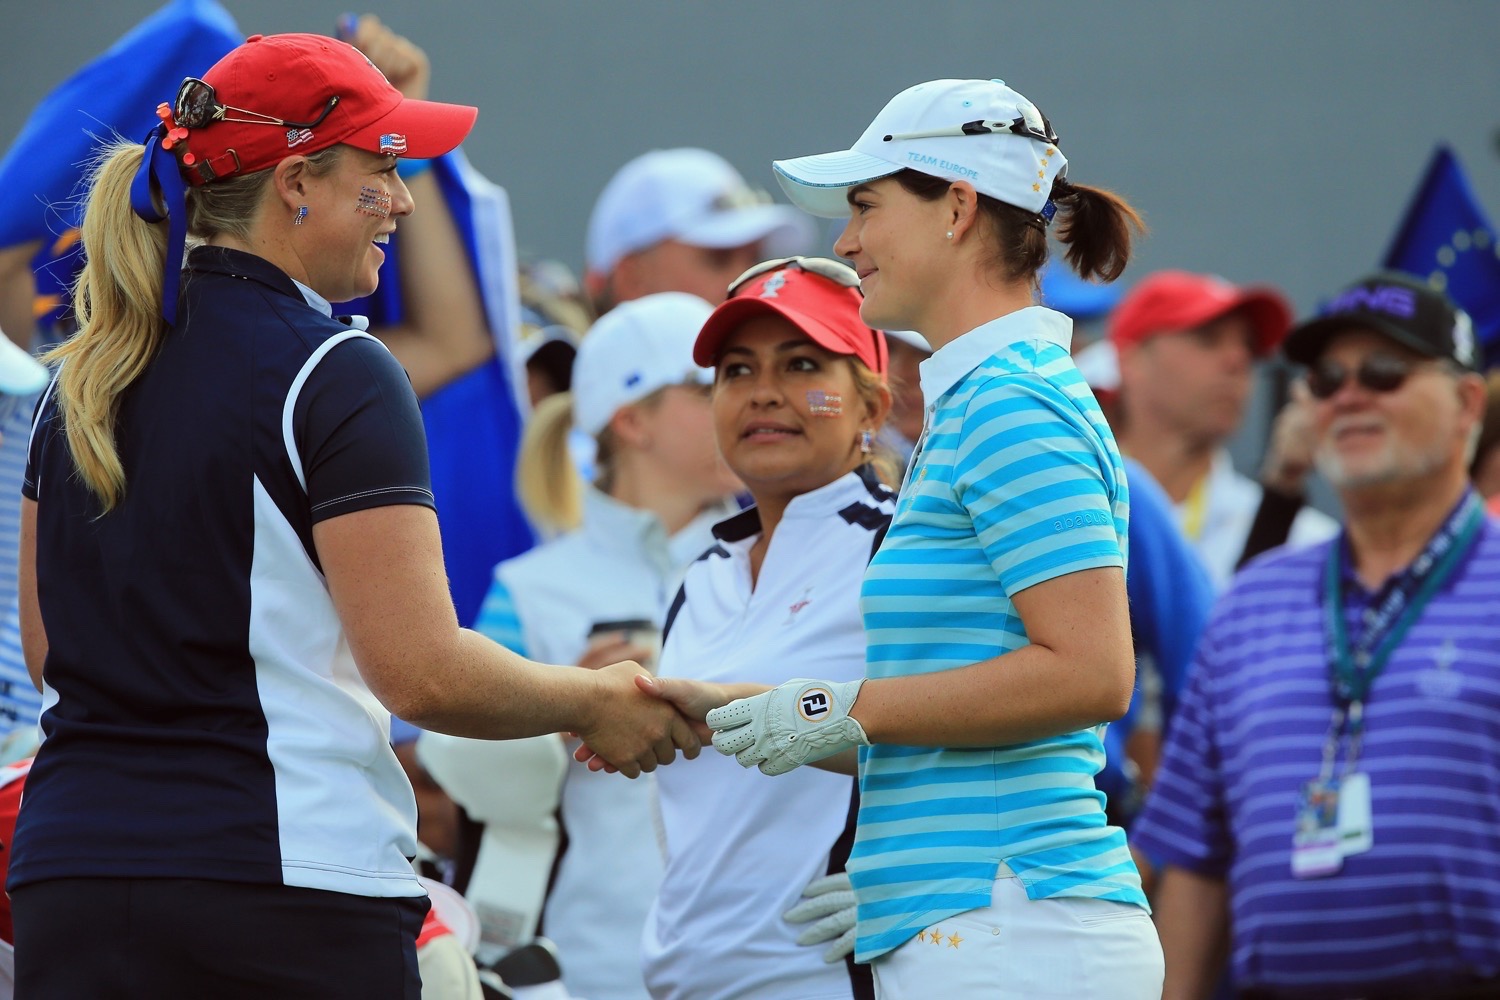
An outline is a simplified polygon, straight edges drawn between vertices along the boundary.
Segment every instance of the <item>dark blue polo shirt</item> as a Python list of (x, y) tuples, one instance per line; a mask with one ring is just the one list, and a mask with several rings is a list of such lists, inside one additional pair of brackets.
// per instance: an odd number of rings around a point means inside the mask
[(359, 677), (322, 575), (311, 529), (320, 520), (384, 504), (432, 504), (421, 416), (406, 373), (380, 342), (323, 312), (327, 307), (262, 258), (223, 248), (197, 248), (189, 257), (178, 322), (144, 374), (121, 396), (115, 434), (127, 481), (123, 501), (106, 515), (74, 471), (53, 389), (38, 408), (23, 492), (37, 503), (37, 575), (41, 609), (50, 645), (44, 672), (43, 745), (28, 783), (10, 869), (10, 885), (63, 877), (176, 877), (281, 883), (376, 896), (421, 895), (409, 863), (415, 849), (413, 794), (387, 743), (388, 716)]

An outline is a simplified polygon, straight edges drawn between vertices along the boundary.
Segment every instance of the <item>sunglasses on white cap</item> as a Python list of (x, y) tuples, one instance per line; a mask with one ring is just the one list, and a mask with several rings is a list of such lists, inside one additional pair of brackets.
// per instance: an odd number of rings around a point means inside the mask
[(1038, 112), (1035, 121), (1025, 115), (1009, 121), (980, 119), (945, 128), (913, 132), (883, 135), (883, 141), (908, 140), (926, 138), (971, 136), (1006, 132), (1054, 144), (1058, 142), (1058, 138), (1047, 119)]
[(768, 273), (787, 268), (792, 268), (814, 274), (847, 288), (860, 288), (860, 282), (857, 272), (852, 268), (834, 259), (818, 257), (794, 256), (763, 261), (746, 270), (728, 286), (727, 296), (731, 298), (744, 286), (755, 279)]

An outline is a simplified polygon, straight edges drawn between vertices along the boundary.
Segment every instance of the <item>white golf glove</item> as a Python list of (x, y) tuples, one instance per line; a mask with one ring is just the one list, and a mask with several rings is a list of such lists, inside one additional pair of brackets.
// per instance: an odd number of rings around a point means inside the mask
[(857, 904), (847, 871), (816, 878), (803, 891), (803, 900), (782, 915), (790, 923), (804, 923), (813, 921), (796, 940), (799, 945), (810, 946), (828, 942), (833, 942), (823, 953), (824, 962), (831, 964), (840, 962), (855, 950)]
[(705, 721), (715, 731), (712, 740), (716, 748), (726, 755), (735, 755), (743, 767), (757, 766), (766, 775), (784, 774), (794, 768), (858, 746), (870, 745), (862, 726), (848, 715), (865, 679), (846, 682), (794, 679), (752, 698), (736, 700), (707, 714)]

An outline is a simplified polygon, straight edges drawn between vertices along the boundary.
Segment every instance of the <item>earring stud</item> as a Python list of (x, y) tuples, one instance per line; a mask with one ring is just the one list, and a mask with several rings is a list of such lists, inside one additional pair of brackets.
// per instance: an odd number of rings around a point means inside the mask
[(294, 218), (293, 226), (301, 226), (309, 213), (308, 207), (302, 204), (299, 208)]

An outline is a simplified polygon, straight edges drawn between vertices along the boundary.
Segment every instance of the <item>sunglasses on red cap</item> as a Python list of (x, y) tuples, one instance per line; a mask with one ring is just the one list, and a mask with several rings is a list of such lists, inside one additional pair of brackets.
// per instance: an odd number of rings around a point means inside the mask
[[(173, 105), (173, 116), (177, 125), (190, 129), (203, 128), (220, 121), (270, 125), (291, 128), (313, 128), (322, 123), (337, 106), (341, 99), (338, 95), (330, 97), (322, 112), (312, 121), (294, 121), (220, 103), (214, 87), (201, 79), (187, 78), (182, 82)], [(252, 116), (247, 118), (229, 117), (228, 112)]]
[(817, 275), (846, 288), (859, 289), (860, 281), (856, 272), (849, 266), (828, 258), (794, 256), (769, 260), (758, 263), (745, 271), (729, 285), (727, 294), (731, 299), (747, 284), (762, 276), (776, 271), (790, 268)]
[(1363, 389), (1382, 394), (1396, 391), (1422, 366), (1443, 363), (1441, 359), (1421, 359), (1409, 360), (1390, 354), (1377, 353), (1367, 356), (1352, 372), (1346, 365), (1330, 360), (1319, 361), (1309, 369), (1306, 379), (1308, 388), (1315, 399), (1329, 400), (1343, 388), (1352, 376)]

